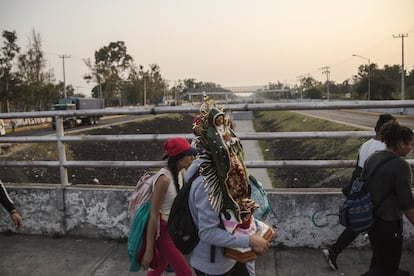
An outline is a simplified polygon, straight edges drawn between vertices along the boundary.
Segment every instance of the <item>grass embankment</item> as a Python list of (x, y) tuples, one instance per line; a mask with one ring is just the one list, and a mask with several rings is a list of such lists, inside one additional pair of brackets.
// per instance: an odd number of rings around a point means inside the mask
[[(278, 139), (270, 141), (259, 141), (265, 160), (356, 160), (359, 147), (366, 139), (351, 138), (337, 139)], [(355, 127), (335, 123), (325, 120), (319, 119), (288, 111), (264, 111), (254, 113), (254, 126), (257, 132), (287, 132), (320, 131), (347, 131), (362, 130)], [(268, 170), (271, 179), (273, 187), (291, 187), (295, 188), (312, 187), (341, 187), (348, 182), (351, 174), (352, 168), (277, 168)]]

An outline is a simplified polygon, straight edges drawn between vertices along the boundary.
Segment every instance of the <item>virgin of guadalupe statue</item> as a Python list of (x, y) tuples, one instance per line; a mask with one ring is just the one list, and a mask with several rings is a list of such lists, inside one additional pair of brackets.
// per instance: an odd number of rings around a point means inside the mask
[(200, 157), (208, 161), (200, 164), (200, 172), (204, 179), (204, 185), (209, 197), (210, 202), (217, 213), (222, 214), (222, 219), (227, 230), (233, 231), (236, 227), (249, 228), (252, 222), (251, 218), (254, 211), (258, 206), (250, 198), (248, 182), (248, 174), (244, 162), (244, 152), (240, 140), (231, 128), (229, 118), (225, 116), (222, 110), (218, 108), (214, 101), (206, 101), (201, 108), (201, 119), (205, 127), (200, 132), (200, 141), (205, 151)]

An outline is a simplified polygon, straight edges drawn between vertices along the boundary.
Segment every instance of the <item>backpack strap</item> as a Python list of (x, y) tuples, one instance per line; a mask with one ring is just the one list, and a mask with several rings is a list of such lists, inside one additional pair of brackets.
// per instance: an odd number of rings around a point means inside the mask
[(211, 245), (210, 251), (211, 249), (210, 256), (210, 262), (213, 263), (215, 262), (215, 251), (216, 247), (215, 245)]
[[(213, 263), (215, 262), (215, 250), (216, 246), (215, 245), (211, 245), (210, 258), (210, 262)], [(192, 176), (186, 183), (187, 183), (191, 186), (193, 181), (198, 177), (200, 176), (199, 171), (198, 169)], [(223, 229), (224, 229), (224, 225), (220, 218), (219, 217), (220, 221), (219, 227)]]
[(361, 166), (360, 168), (359, 166), (359, 162), (360, 156), (358, 152), (357, 160), (351, 175), (350, 182), (344, 186), (343, 186), (341, 190), (343, 194), (347, 197), (352, 189), (352, 186), (354, 182), (357, 178), (361, 176), (362, 170)]
[[(215, 262), (215, 251), (216, 247), (215, 245), (211, 245), (210, 252), (210, 262), (213, 263)], [(198, 177), (200, 176), (199, 171), (200, 170), (196, 170), (196, 171), (192, 176), (186, 183), (189, 183), (191, 185), (194, 180)], [(219, 222), (219, 228), (224, 229), (224, 225), (219, 215), (220, 224)]]
[[(193, 181), (198, 177), (200, 176), (199, 171), (200, 170), (196, 170), (196, 171), (191, 177), (188, 181), (184, 182), (191, 186)], [(215, 245), (211, 245), (210, 252), (210, 262), (213, 263), (215, 262), (215, 251), (216, 247)], [(221, 229), (225, 229), (224, 224), (219, 215), (219, 222), (220, 220), (219, 227)]]

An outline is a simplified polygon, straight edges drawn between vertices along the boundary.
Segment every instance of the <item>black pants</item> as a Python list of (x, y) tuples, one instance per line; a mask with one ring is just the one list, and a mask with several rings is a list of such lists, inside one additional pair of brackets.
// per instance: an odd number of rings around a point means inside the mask
[[(225, 274), (217, 275), (215, 276), (249, 276), (249, 273), (245, 264), (243, 263), (237, 262), (230, 271), (226, 272)], [(194, 269), (195, 272), (197, 276), (206, 276), (210, 275)]]
[(340, 253), (346, 248), (356, 239), (359, 234), (358, 232), (354, 232), (351, 228), (348, 227), (343, 230), (343, 231), (334, 244), (332, 245), (331, 250), (337, 255)]
[(403, 224), (402, 220), (396, 221), (385, 221), (376, 217), (374, 226), (369, 233), (369, 237), (372, 250), (372, 255), (369, 272), (362, 275), (411, 275), (407, 272), (402, 272), (399, 268), (402, 252), (403, 238), (402, 234), (403, 230)]

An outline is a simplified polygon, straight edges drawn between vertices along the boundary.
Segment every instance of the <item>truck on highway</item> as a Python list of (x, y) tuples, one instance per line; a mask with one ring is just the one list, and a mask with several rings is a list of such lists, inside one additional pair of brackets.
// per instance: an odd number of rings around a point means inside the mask
[[(104, 103), (103, 99), (96, 98), (67, 97), (69, 98), (63, 98), (59, 99), (59, 103), (51, 105), (50, 110), (54, 111), (61, 110), (83, 110), (100, 109), (104, 109)], [(72, 116), (68, 116), (63, 118), (63, 123), (65, 128), (73, 128), (78, 125), (92, 125), (96, 124), (100, 119), (101, 115), (95, 115), (91, 116), (83, 115), (76, 115)], [(56, 125), (55, 118), (52, 118), (52, 128), (56, 130)]]

